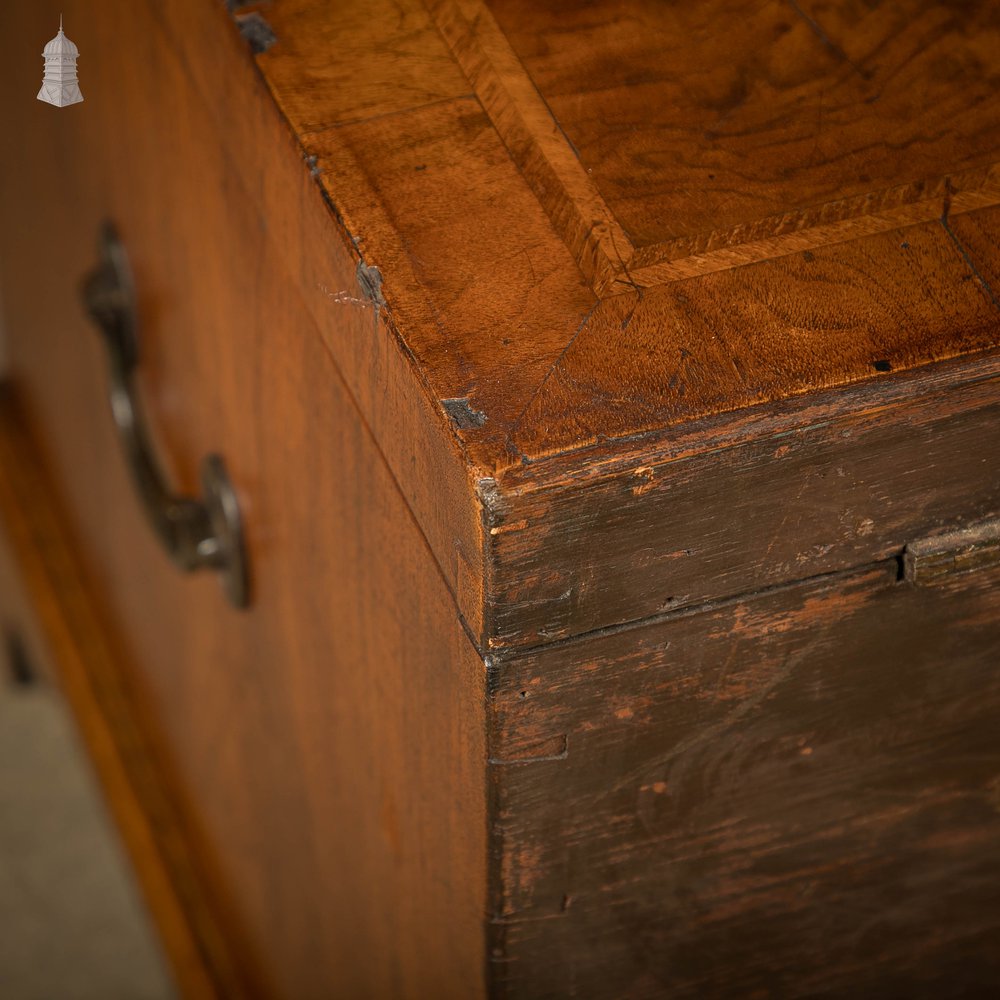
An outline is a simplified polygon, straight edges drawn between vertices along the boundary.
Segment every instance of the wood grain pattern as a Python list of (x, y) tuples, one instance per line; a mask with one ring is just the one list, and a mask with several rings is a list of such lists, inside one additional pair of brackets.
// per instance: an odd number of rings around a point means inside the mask
[(867, 392), (867, 406), (837, 397), (769, 425), (721, 426), (714, 436), (704, 429), (676, 442), (661, 456), (650, 446), (641, 462), (566, 480), (562, 488), (506, 489), (492, 497), (491, 558), (491, 613), (487, 620), (487, 644), (496, 647), (544, 643), (708, 599), (857, 565), (901, 552), (909, 533), (924, 534), (937, 525), (981, 519), (1000, 509), (1000, 472), (989, 456), (999, 453), (1000, 385), (994, 360), (992, 378), (925, 394), (918, 400), (892, 405), (878, 393)]
[[(85, 103), (67, 112), (12, 101), (7, 136), (30, 137), (20, 155), (0, 158), (0, 263), (11, 370), (86, 585), (116, 647), (219, 906), (238, 915), (227, 952), (260, 961), (250, 985), (277, 996), (427, 997), (702, 994), (960, 991), (996, 974), (986, 935), (996, 932), (996, 572), (917, 589), (897, 579), (905, 545), (999, 513), (1000, 211), (996, 206), (995, 12), (936, 4), (648, 4), (528, 5), (509, 0), (401, 0), (368, 8), (311, 0), (241, 4), (267, 21), (275, 41), (253, 57), (222, 3), (109, 0), (99, 14), (73, 0), (65, 14), (89, 63)], [(132, 496), (106, 407), (101, 346), (74, 299), (104, 215), (125, 235), (140, 292), (141, 388), (171, 482), (192, 493), (203, 453), (224, 453), (244, 510), (253, 581), (252, 610), (234, 613), (210, 576), (179, 578), (154, 544)], [(49, 38), (49, 1), (0, 9), (0, 39)], [(2, 93), (34, 93), (38, 55), (3, 42)], [(697, 50), (714, 25), (725, 61), (702, 67)], [(728, 174), (716, 191), (701, 174), (714, 155)], [(631, 156), (636, 197), (616, 173)]]
[[(804, 225), (792, 211), (784, 223), (743, 229), (735, 243), (699, 244), (685, 262), (649, 257), (630, 262), (628, 246), (607, 253), (619, 278), (592, 291), (594, 264), (581, 248), (579, 220), (603, 218), (591, 187), (566, 202), (562, 194), (582, 168), (545, 105), (546, 88), (569, 84), (556, 76), (535, 82), (513, 56), (529, 29), (512, 29), (513, 50), (487, 8), (472, 0), (432, 4), (434, 20), (475, 85), (478, 99), (459, 95), (362, 119), (342, 107), (347, 99), (315, 86), (281, 55), (282, 41), (256, 58), (322, 185), (358, 247), (382, 270), (393, 322), (433, 398), (465, 400), (482, 417), (455, 430), (475, 479), (517, 473), (517, 464), (605, 441), (660, 431), (664, 436), (691, 419), (879, 376), (872, 364), (888, 362), (896, 372), (998, 344), (995, 297), (974, 280), (978, 265), (952, 239), (958, 220), (989, 213), (996, 179), (985, 160), (995, 100), (987, 96), (964, 111), (976, 124), (962, 132), (966, 159), (949, 139), (955, 115), (940, 135), (918, 132), (927, 163), (937, 155), (942, 169), (923, 181), (897, 171), (895, 187), (869, 187), (817, 208)], [(901, 81), (932, 63), (940, 72), (927, 86), (938, 87), (978, 71), (980, 36), (935, 6), (891, 40), (892, 14), (854, 14), (858, 44), (868, 44), (879, 74), (903, 66), (884, 86), (902, 102)], [(599, 59), (617, 44), (650, 45), (627, 16), (612, 23), (599, 3), (531, 43), (553, 58)], [(336, 30), (352, 38), (351, 13), (342, 7), (277, 0), (269, 14), (292, 51)], [(428, 69), (411, 53), (365, 61), (350, 42), (334, 64), (353, 74), (358, 95), (383, 91), (390, 73), (402, 94)], [(789, 29), (805, 52), (820, 50), (816, 70), (843, 84), (843, 127), (850, 129), (851, 70), (820, 43), (807, 18), (789, 10)], [(400, 0), (400, 23), (426, 27), (418, 0)], [(771, 86), (761, 64), (744, 68), (748, 92)], [(660, 4), (642, 14), (647, 20), (707, 16), (694, 12), (669, 14)], [(860, 100), (857, 121), (876, 122), (883, 111)], [(603, 95), (597, 67), (585, 98)], [(545, 23), (547, 7), (540, 4), (525, 23)], [(763, 4), (760, 18), (774, 20), (774, 4)], [(631, 272), (646, 267), (651, 287)], [(992, 15), (978, 7), (972, 24)], [(943, 28), (940, 37), (928, 42), (933, 25)]]
[[(981, 196), (980, 204), (995, 204), (1000, 191), (989, 169), (998, 161), (1000, 114), (991, 52), (1000, 45), (1000, 22), (993, 4), (902, 4), (747, 2), (730, 0), (681, 6), (644, 2), (596, 3), (574, 13), (562, 5), (493, 0), (488, 4), (521, 61), (520, 73), (543, 97), (550, 119), (535, 126), (533, 139), (539, 147), (548, 133), (566, 137), (564, 152), (593, 182), (637, 251), (624, 257), (629, 279), (643, 285), (699, 272), (694, 256), (733, 246), (729, 260), (747, 262), (787, 249), (812, 249), (835, 237), (835, 223), (872, 216), (883, 229), (938, 216), (945, 190)], [(496, 114), (497, 127), (520, 162), (523, 145)], [(652, 265), (684, 259), (672, 271)], [(841, 233), (866, 231), (864, 222)]]
[[(465, 98), (412, 112), (404, 121), (379, 119), (307, 137), (308, 147), (317, 160), (322, 185), (338, 201), (348, 225), (360, 235), (367, 256), (392, 278), (384, 287), (391, 314), (405, 330), (420, 332), (408, 342), (415, 359), (433, 378), (441, 398), (467, 398), (473, 408), (488, 416), (474, 432), (476, 454), (508, 452), (507, 431), (528, 404), (534, 391), (596, 304), (596, 298), (579, 276), (565, 247), (543, 217), (477, 102)], [(455, 142), (462, 136), (463, 158), (455, 158)], [(406, 295), (410, 283), (425, 296)]]
[(234, 951), (238, 919), (210, 889), (212, 881), (171, 791), (173, 784), (162, 763), (120, 661), (107, 638), (107, 629), (87, 590), (59, 512), (53, 510), (49, 487), (38, 469), (34, 445), (27, 436), (10, 390), (0, 385), (0, 554), (3, 558), (0, 604), (5, 629), (16, 630), (46, 674), (60, 686), (69, 702), (149, 906), (183, 996), (201, 998), (262, 996), (264, 983), (255, 980), (256, 961), (244, 948)]
[(440, 30), (470, 80), (499, 133), (583, 271), (599, 294), (625, 275), (634, 249), (628, 236), (602, 198), (588, 171), (584, 168), (533, 81), (523, 72), (523, 67), (485, 5), (476, 0), (435, 0), (430, 6)]
[(939, 221), (842, 244), (602, 301), (549, 372), (511, 435), (516, 448), (531, 460), (549, 451), (672, 425), (714, 413), (901, 370), (1000, 344), (1000, 309)]
[[(998, 570), (954, 576), (940, 589), (898, 583), (898, 564), (890, 562), (666, 617), (658, 622), (495, 661), (491, 674), (492, 716), (490, 747), (494, 809), (493, 954), (500, 997), (884, 996), (955, 997), (989, 995), (999, 984), (1000, 872), (995, 846), (1000, 832), (1000, 608), (995, 598)], [(558, 739), (563, 753), (538, 755)]]
[(336, 8), (310, 0), (283, 0), (278, 3), (257, 4), (278, 41), (257, 59), (270, 85), (280, 94), (284, 110), (301, 134), (396, 113), (469, 94), (468, 82), (434, 28), (426, 9), (419, 3), (380, 0), (367, 4), (363, 13), (347, 4)]
[[(466, 469), (445, 415), (417, 378), (387, 314), (364, 297), (356, 280), (357, 250), (344, 238), (221, 4), (121, 3), (91, 13), (78, 4), (64, 10), (82, 52), (94, 53), (80, 116), (35, 119), (31, 102), (18, 103), (16, 132), (34, 137), (25, 157), (3, 161), (3, 284), (12, 377), (21, 389), (42, 460), (66, 509), (88, 589), (100, 603), (176, 772), (182, 806), (218, 874), (219, 898), (231, 902), (277, 996), (470, 997), (484, 991), (485, 840), (483, 663), (468, 640), (452, 587), (481, 588), (481, 574), (458, 568), (480, 554), (480, 531)], [(140, 296), (141, 390), (171, 482), (184, 492), (197, 493), (197, 463), (210, 449), (223, 453), (243, 506), (253, 585), (253, 608), (245, 614), (229, 609), (213, 576), (182, 577), (158, 549), (132, 493), (109, 416), (101, 343), (78, 305), (77, 280), (94, 262), (97, 225), (105, 214), (115, 218), (130, 253)], [(47, 11), (19, 4), (0, 12), (3, 38), (48, 37)], [(33, 49), (4, 63), (4, 94), (35, 79), (38, 57)], [(173, 122), (169, 143), (149, 122)], [(418, 522), (421, 494), (434, 501)]]

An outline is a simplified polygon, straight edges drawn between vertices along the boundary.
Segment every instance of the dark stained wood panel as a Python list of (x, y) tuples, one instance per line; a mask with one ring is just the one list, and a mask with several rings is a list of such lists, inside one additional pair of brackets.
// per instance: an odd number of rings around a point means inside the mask
[(868, 214), (894, 202), (918, 200), (943, 191), (942, 179), (956, 174), (955, 186), (983, 184), (982, 170), (1000, 159), (1000, 13), (993, 3), (929, 4), (917, 1), (890, 3), (729, 0), (683, 4), (641, 0), (591, 3), (581, 7), (516, 0), (489, 0), (489, 6), (584, 166), (636, 248), (735, 229), (740, 238), (814, 221)]
[(912, 536), (1000, 511), (1000, 358), (982, 357), (977, 377), (963, 385), (963, 366), (943, 367), (934, 390), (907, 401), (912, 380), (801, 400), (800, 407), (759, 419), (752, 408), (718, 425), (699, 425), (647, 448), (641, 458), (605, 462), (602, 451), (564, 456), (541, 482), (530, 465), (511, 473), (490, 498), (490, 609), (485, 638), (490, 646), (529, 645), (557, 640), (702, 601), (861, 564), (898, 553)]
[(823, 578), (494, 663), (490, 747), (494, 809), (493, 960), (500, 996), (525, 998), (796, 997), (962, 997), (991, 995), (1000, 982), (1000, 854), (1000, 614), (998, 569), (960, 574), (927, 589), (898, 581), (899, 564), (894, 559), (867, 569)]

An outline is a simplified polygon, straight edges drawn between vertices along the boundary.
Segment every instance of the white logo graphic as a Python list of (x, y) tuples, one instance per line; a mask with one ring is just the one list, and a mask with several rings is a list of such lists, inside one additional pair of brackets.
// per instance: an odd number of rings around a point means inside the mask
[(61, 16), (58, 34), (45, 45), (43, 52), (45, 67), (42, 86), (37, 96), (38, 100), (60, 107), (71, 105), (84, 100), (78, 85), (76, 63), (79, 53), (77, 46), (64, 35)]

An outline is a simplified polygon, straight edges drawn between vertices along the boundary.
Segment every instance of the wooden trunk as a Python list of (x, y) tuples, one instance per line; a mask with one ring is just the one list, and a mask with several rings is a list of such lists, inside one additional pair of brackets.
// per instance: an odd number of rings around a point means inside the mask
[[(7, 384), (0, 405), (0, 624), (59, 678), (74, 708), (185, 995), (193, 997), (967, 997), (1000, 991), (1000, 10), (993, 4), (600, 0), (583, 6), (516, 0), (374, 0), (365, 7), (312, 0), (17, 3), (0, 9), (0, 97), (7, 116), (0, 167), (0, 288)], [(199, 498), (202, 456), (221, 454), (241, 512), (250, 600), (235, 608), (213, 572), (179, 573), (149, 529), (108, 409), (108, 347), (80, 300), (106, 220), (119, 231), (135, 284), (138, 356), (134, 385), (149, 423), (151, 460), (178, 494)], [(59, 12), (78, 50), (82, 103), (61, 109), (33, 100)]]

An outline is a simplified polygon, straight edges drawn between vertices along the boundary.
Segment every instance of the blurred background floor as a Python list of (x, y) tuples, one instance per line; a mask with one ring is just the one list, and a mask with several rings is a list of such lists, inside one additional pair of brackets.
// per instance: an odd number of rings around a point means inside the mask
[(0, 999), (9, 1000), (162, 1000), (176, 996), (145, 911), (76, 732), (57, 690), (47, 681), (26, 674), (27, 666), (0, 655)]

